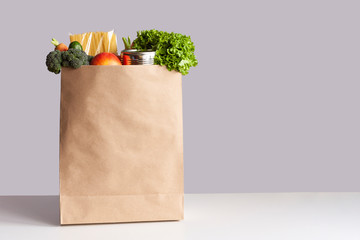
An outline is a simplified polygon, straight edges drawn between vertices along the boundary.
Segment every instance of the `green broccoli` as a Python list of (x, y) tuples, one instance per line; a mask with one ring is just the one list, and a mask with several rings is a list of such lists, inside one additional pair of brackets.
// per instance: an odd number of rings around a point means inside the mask
[(55, 74), (59, 74), (61, 69), (62, 59), (62, 55), (60, 51), (58, 50), (54, 50), (47, 55), (46, 60), (46, 65), (48, 69), (50, 72), (54, 72)]
[(60, 73), (61, 67), (67, 67), (78, 68), (82, 66), (83, 65), (89, 65), (91, 60), (92, 60), (93, 56), (89, 56), (83, 51), (79, 49), (69, 49), (69, 50), (61, 52), (57, 50), (51, 52), (47, 55), (46, 62), (49, 71), (53, 72), (56, 74)]
[(89, 63), (90, 64), (92, 60), (94, 57), (95, 56), (88, 55), (88, 59)]
[(89, 65), (89, 61), (88, 56), (85, 52), (79, 49), (70, 49), (67, 51), (62, 52), (62, 66), (65, 67), (79, 68), (83, 65)]

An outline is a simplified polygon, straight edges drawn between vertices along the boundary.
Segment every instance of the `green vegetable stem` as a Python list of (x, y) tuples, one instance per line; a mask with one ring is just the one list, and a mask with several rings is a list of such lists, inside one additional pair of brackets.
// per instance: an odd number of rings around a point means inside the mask
[(125, 50), (127, 50), (131, 49), (131, 41), (129, 36), (127, 39), (124, 37), (122, 37), (123, 42), (125, 47)]
[(51, 42), (55, 47), (59, 45), (60, 43), (54, 38), (53, 37)]

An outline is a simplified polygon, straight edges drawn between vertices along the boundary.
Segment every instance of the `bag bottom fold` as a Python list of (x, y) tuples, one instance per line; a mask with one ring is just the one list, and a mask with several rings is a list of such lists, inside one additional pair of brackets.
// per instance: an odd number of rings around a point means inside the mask
[(133, 222), (181, 220), (184, 218), (183, 212), (184, 198), (183, 194), (150, 194), (146, 195), (125, 195), (97, 196), (60, 196), (60, 225), (79, 224), (108, 223)]

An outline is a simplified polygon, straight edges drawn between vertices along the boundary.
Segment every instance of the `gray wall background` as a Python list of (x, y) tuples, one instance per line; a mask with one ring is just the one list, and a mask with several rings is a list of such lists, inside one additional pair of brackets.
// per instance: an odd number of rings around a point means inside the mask
[(44, 63), (46, 54), (52, 50), (51, 38), (68, 43), (68, 32), (105, 31), (115, 29), (119, 40), (122, 35), (134, 38), (137, 30), (157, 28), (161, 30), (178, 32), (190, 35), (195, 43), (199, 66), (193, 69), (183, 82), (184, 110), (184, 137), (185, 189), (187, 193), (325, 191), (360, 191), (359, 161), (360, 157), (359, 66), (360, 61), (359, 1), (269, 1), (265, 0), (253, 1), (129, 1), (64, 1), (56, 3), (49, 1), (8, 1), (0, 7), (1, 41), (0, 134), (0, 195), (33, 194), (58, 194), (58, 149), (60, 76), (48, 72)]

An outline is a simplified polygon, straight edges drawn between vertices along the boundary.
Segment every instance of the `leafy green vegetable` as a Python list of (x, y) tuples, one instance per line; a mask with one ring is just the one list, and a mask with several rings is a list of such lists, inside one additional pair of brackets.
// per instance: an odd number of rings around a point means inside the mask
[(178, 71), (184, 75), (188, 74), (189, 68), (194, 67), (198, 64), (195, 54), (194, 56), (195, 46), (191, 40), (190, 36), (186, 36), (178, 33), (170, 33), (153, 29), (151, 30), (137, 31), (137, 37), (133, 43), (133, 48), (140, 50), (148, 50), (150, 49), (157, 52), (155, 53), (154, 63), (160, 65), (165, 65), (169, 71), (174, 70)]

